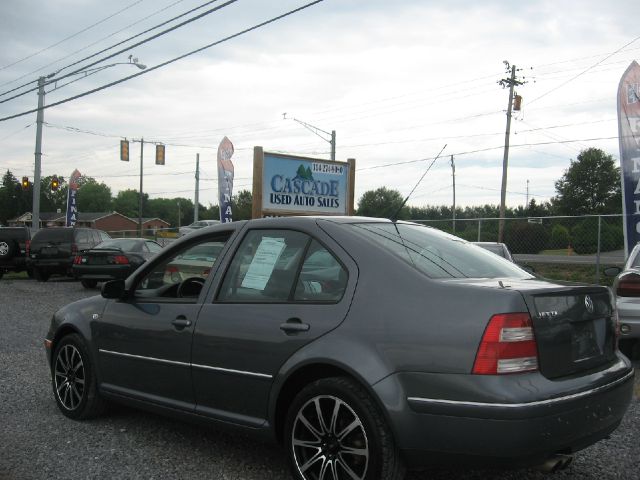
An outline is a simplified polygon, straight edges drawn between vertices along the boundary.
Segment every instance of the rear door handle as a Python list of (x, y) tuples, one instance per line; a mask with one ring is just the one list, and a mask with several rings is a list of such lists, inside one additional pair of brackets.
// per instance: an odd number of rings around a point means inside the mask
[(288, 334), (291, 334), (308, 331), (310, 329), (310, 325), (302, 322), (299, 318), (290, 318), (286, 322), (281, 324), (279, 328)]
[(172, 323), (176, 329), (181, 330), (191, 325), (191, 321), (189, 320), (184, 316), (181, 315), (172, 321)]

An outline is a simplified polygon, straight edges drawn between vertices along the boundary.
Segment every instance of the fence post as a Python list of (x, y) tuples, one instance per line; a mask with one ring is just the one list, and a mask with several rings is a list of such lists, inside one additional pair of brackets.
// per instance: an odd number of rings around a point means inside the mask
[(602, 217), (600, 214), (598, 217), (598, 224), (597, 245), (596, 268), (596, 283), (600, 285), (600, 264), (601, 242), (601, 223)]
[(478, 240), (476, 241), (480, 242), (481, 240), (481, 231), (482, 219), (478, 219)]

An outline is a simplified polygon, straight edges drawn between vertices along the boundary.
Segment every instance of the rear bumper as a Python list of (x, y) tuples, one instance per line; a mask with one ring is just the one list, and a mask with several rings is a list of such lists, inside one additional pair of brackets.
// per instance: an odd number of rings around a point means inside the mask
[(116, 279), (126, 279), (133, 270), (132, 266), (130, 264), (124, 265), (79, 265), (73, 264), (72, 269), (73, 274), (77, 279), (104, 281)]
[(617, 307), (621, 333), (621, 339), (640, 339), (640, 299), (635, 299), (617, 298)]
[[(433, 389), (423, 388), (429, 384), (444, 387), (447, 382), (441, 377), (434, 383), (434, 374), (406, 373), (391, 375), (374, 387), (387, 406), (392, 427), (399, 446), (412, 467), (437, 458), (459, 457), (474, 463), (490, 463), (517, 466), (534, 465), (540, 463), (556, 452), (568, 453), (580, 450), (604, 438), (618, 426), (629, 405), (633, 393), (634, 372), (622, 358), (611, 375), (595, 374), (597, 381), (588, 377), (552, 383), (556, 393), (551, 393), (552, 388), (545, 388), (546, 379), (537, 373), (533, 374), (481, 378), (471, 375), (453, 375), (447, 392), (440, 388), (441, 395), (435, 395)], [(411, 393), (421, 391), (432, 390), (428, 395)], [(496, 392), (503, 394), (503, 401), (497, 401)], [(403, 391), (401, 399), (394, 391)], [(578, 390), (570, 386), (582, 385)]]
[(31, 258), (27, 260), (27, 263), (30, 268), (39, 268), (55, 270), (65, 270), (70, 271), (73, 261), (75, 257), (66, 257), (64, 258)]

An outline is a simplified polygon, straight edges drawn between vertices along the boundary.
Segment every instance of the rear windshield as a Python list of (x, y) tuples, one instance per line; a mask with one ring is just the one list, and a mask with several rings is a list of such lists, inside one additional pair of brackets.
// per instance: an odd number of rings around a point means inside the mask
[(514, 264), (462, 239), (431, 228), (418, 225), (385, 223), (351, 224), (355, 230), (374, 241), (431, 278), (514, 278), (525, 279), (534, 277)]
[(72, 237), (73, 229), (67, 228), (54, 228), (47, 228), (39, 230), (33, 237), (33, 242), (42, 241), (63, 242), (67, 242), (71, 243)]
[(142, 252), (142, 247), (143, 241), (130, 239), (111, 239), (102, 242), (95, 247), (95, 249), (119, 249), (123, 251), (130, 252)]

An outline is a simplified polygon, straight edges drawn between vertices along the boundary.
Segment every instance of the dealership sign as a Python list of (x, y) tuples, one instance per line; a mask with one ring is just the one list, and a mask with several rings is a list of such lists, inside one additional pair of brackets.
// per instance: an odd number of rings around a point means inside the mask
[(626, 255), (640, 240), (640, 65), (634, 61), (626, 70), (619, 83), (618, 98), (619, 139), (622, 183), (625, 243)]
[(355, 160), (351, 159), (347, 162), (336, 162), (317, 159), (264, 152), (261, 147), (255, 147), (254, 156), (253, 217), (299, 215), (353, 215), (353, 190), (355, 167)]

